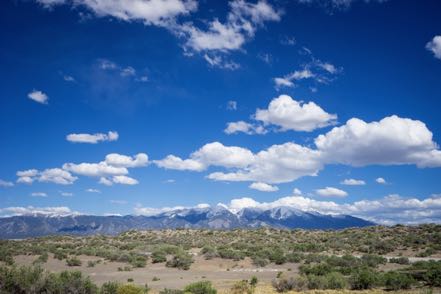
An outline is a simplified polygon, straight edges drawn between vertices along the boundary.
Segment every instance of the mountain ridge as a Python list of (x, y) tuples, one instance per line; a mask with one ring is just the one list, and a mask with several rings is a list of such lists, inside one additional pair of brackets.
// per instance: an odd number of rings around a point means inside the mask
[(247, 228), (270, 227), (284, 229), (342, 229), (352, 227), (362, 227), (375, 225), (375, 223), (356, 217), (348, 215), (330, 215), (299, 210), (288, 206), (281, 206), (268, 209), (256, 208), (243, 208), (235, 213), (224, 207), (216, 206), (215, 207), (193, 208), (182, 208), (159, 213), (154, 215), (113, 215), (103, 216), (79, 214), (59, 215), (25, 215), (0, 218), (0, 239), (13, 239), (67, 234), (78, 235), (91, 235), (95, 234), (114, 235), (133, 229), (145, 230), (150, 229), (174, 229), (178, 228), (215, 229), (224, 229)]

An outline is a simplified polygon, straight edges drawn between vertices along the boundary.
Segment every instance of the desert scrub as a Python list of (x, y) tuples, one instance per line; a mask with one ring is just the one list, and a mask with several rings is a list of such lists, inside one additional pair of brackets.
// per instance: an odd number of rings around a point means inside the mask
[(169, 267), (177, 268), (185, 270), (188, 270), (193, 262), (193, 260), (191, 256), (186, 252), (179, 252), (179, 253), (175, 255), (172, 259), (166, 262), (166, 266)]
[(201, 282), (197, 282), (187, 285), (184, 289), (184, 293), (199, 294), (217, 294), (217, 290), (213, 287), (210, 281), (199, 281)]
[(81, 260), (78, 258), (74, 256), (75, 257), (71, 257), (67, 259), (66, 260), (66, 264), (69, 266), (81, 266), (82, 264)]

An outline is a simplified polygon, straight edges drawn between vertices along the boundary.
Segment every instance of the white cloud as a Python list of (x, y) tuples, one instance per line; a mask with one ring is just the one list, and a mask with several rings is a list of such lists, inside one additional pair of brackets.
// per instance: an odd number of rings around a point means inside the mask
[(23, 171), (19, 171), (16, 173), (18, 177), (17, 182), (19, 183), (32, 184), (36, 180), (40, 182), (49, 182), (57, 184), (65, 185), (69, 185), (74, 183), (78, 179), (69, 172), (59, 168), (52, 168), (50, 169), (46, 169), (42, 171), (39, 171), (35, 169), (27, 170)]
[(70, 197), (74, 195), (73, 193), (69, 192), (64, 192), (60, 191), (60, 194), (65, 197)]
[(43, 104), (47, 104), (49, 99), (47, 95), (41, 91), (35, 90), (34, 90), (29, 93), (28, 94), (28, 98), (36, 102)]
[(168, 155), (168, 156), (161, 160), (155, 160), (154, 163), (159, 167), (167, 169), (180, 170), (201, 171), (205, 169), (206, 167), (201, 163), (195, 160), (191, 159), (186, 159), (184, 160), (176, 156), (172, 155)]
[(133, 157), (128, 156), (115, 153), (111, 153), (106, 156), (105, 161), (108, 165), (118, 167), (123, 167), (130, 168), (146, 166), (148, 163), (148, 158), (147, 154), (143, 153), (138, 154)]
[(236, 171), (227, 173), (221, 172), (215, 172), (208, 175), (209, 179), (220, 181), (253, 181), (269, 183), (279, 183), (290, 182), (307, 175), (314, 176), (324, 167), (320, 160), (321, 152), (293, 143), (289, 142), (281, 145), (273, 145), (267, 149), (261, 151), (254, 155), (254, 160), (250, 162), (247, 166)]
[(26, 207), (12, 207), (0, 208), (0, 216), (5, 217), (19, 215), (37, 215), (58, 216), (64, 216), (76, 214), (80, 214), (74, 211), (67, 207), (38, 207), (28, 206)]
[(274, 10), (272, 6), (265, 1), (259, 1), (256, 3), (251, 3), (240, 0), (234, 0), (229, 3), (230, 7), (230, 11), (227, 16), (225, 23), (221, 23), (218, 18), (208, 23), (208, 30), (204, 31), (196, 27), (191, 23), (187, 23), (180, 27), (180, 32), (187, 37), (186, 47), (196, 51), (227, 51), (240, 49), (246, 40), (253, 37), (257, 28), (267, 21), (280, 21), (280, 13)]
[(357, 1), (361, 2), (368, 3), (374, 2), (379, 3), (387, 2), (389, 0), (297, 0), (297, 2), (305, 4), (314, 4), (319, 6), (325, 9), (329, 12), (331, 13), (335, 10), (344, 10), (349, 8), (353, 3)]
[(227, 102), (227, 110), (233, 110), (233, 111), (237, 110), (237, 101), (231, 100)]
[(101, 193), (101, 191), (97, 189), (94, 189), (90, 188), (85, 190), (87, 191), (85, 192), (94, 193)]
[(227, 126), (224, 131), (227, 134), (233, 134), (241, 132), (247, 134), (251, 135), (254, 134), (263, 134), (267, 133), (267, 130), (262, 126), (249, 123), (248, 123), (244, 121), (239, 121), (235, 122), (231, 122), (227, 123)]
[(32, 195), (30, 196), (37, 197), (47, 197), (47, 194), (43, 192), (34, 192), (30, 194)]
[(117, 167), (108, 165), (104, 161), (99, 163), (83, 163), (77, 164), (71, 163), (67, 163), (63, 165), (63, 169), (74, 173), (80, 175), (94, 177), (99, 177), (117, 175), (123, 175), (128, 174), (127, 168), (123, 167)]
[(127, 201), (123, 200), (110, 200), (110, 203), (120, 205), (124, 205), (128, 203)]
[(96, 144), (100, 142), (109, 141), (114, 141), (118, 140), (119, 136), (118, 132), (110, 131), (106, 134), (102, 133), (90, 134), (85, 133), (75, 134), (70, 134), (66, 136), (66, 140), (75, 143), (85, 143)]
[(136, 71), (133, 67), (129, 66), (128, 66), (124, 68), (120, 71), (121, 76), (125, 77), (136, 76)]
[(0, 187), (10, 187), (14, 186), (14, 183), (0, 179)]
[(294, 196), (295, 195), (302, 195), (302, 191), (300, 189), (296, 188), (294, 188), (292, 192)]
[(437, 59), (441, 59), (441, 35), (436, 35), (431, 41), (426, 44), (426, 49), (432, 52)]
[(112, 181), (117, 184), (131, 185), (135, 185), (139, 183), (137, 180), (127, 176), (121, 175), (117, 175), (119, 176), (114, 176), (112, 177)]
[(276, 186), (271, 185), (261, 182), (255, 182), (250, 185), (249, 186), (250, 189), (252, 189), (264, 192), (272, 192), (277, 191), (280, 189)]
[(72, 76), (68, 75), (63, 75), (63, 79), (68, 82), (75, 82), (75, 80)]
[(288, 74), (283, 77), (278, 77), (274, 78), (274, 82), (276, 86), (277, 90), (283, 87), (294, 87), (295, 85), (294, 81), (298, 81), (299, 80), (313, 78), (315, 75), (308, 69), (304, 69), (302, 70), (298, 70)]
[(347, 192), (344, 191), (337, 188), (331, 187), (325, 187), (327, 188), (317, 189), (316, 191), (317, 195), (325, 197), (345, 197), (348, 195)]
[(307, 131), (307, 132), (334, 124), (337, 117), (335, 114), (330, 114), (325, 111), (319, 106), (313, 102), (304, 103), (293, 100), (289, 95), (281, 95), (278, 97), (273, 99), (270, 103), (267, 109), (257, 109), (255, 115), (255, 119), (262, 122), (267, 125), (271, 124), (279, 126), (281, 131), (291, 130), (300, 131)]
[(366, 184), (364, 180), (350, 179), (346, 179), (341, 182), (342, 185), (349, 185), (351, 186), (364, 185)]
[(337, 163), (355, 166), (361, 166), (377, 164), (384, 165), (415, 164), (419, 167), (432, 167), (441, 166), (441, 152), (438, 148), (437, 144), (432, 140), (432, 134), (423, 122), (399, 117), (394, 115), (383, 119), (378, 122), (367, 123), (362, 120), (355, 118), (348, 120), (346, 124), (342, 126), (334, 128), (326, 134), (318, 136), (315, 140), (315, 144), (318, 150), (322, 151), (324, 159), (327, 163)]
[(99, 181), (99, 183), (107, 186), (112, 186), (113, 184), (113, 182), (107, 178), (105, 177), (101, 177)]
[(295, 37), (289, 36), (285, 36), (285, 37), (281, 39), (280, 43), (283, 45), (294, 46), (297, 42)]
[(213, 54), (211, 56), (208, 54), (204, 54), (204, 58), (207, 62), (209, 64), (214, 67), (219, 67), (217, 68), (232, 70), (236, 70), (240, 68), (240, 65), (232, 61), (226, 60), (222, 56)]
[(379, 184), (387, 184), (387, 182), (384, 178), (380, 177), (376, 179), (376, 182)]
[(193, 0), (132, 0), (128, 1), (124, 0), (114, 0), (110, 1), (106, 0), (77, 0), (73, 1), (63, 0), (36, 0), (48, 7), (61, 4), (72, 4), (72, 6), (82, 6), (93, 12), (97, 17), (113, 17), (117, 19), (129, 22), (134, 21), (138, 21), (142, 22), (146, 25), (166, 26), (170, 22), (180, 15), (185, 15), (197, 9), (197, 2)]
[(177, 210), (188, 209), (202, 209), (210, 207), (210, 205), (208, 204), (202, 203), (195, 206), (183, 206), (167, 207), (157, 208), (147, 207), (143, 207), (139, 204), (134, 207), (134, 213), (137, 215), (145, 215), (149, 216), (158, 214), (165, 213)]
[(181, 170), (187, 170), (200, 171), (205, 170), (209, 165), (228, 167), (244, 167), (250, 164), (254, 159), (252, 152), (244, 148), (233, 146), (225, 146), (218, 142), (214, 142), (206, 144), (196, 151), (191, 154), (189, 159), (184, 160), (173, 155), (169, 155), (164, 159), (154, 161), (156, 165), (163, 168)]

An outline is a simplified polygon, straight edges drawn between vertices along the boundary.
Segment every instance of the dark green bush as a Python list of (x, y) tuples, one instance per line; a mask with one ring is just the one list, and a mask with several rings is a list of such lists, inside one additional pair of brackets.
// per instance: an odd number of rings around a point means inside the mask
[(187, 285), (184, 289), (184, 293), (199, 294), (216, 294), (217, 292), (217, 290), (212, 286), (211, 282), (207, 281), (199, 281), (201, 282), (197, 282)]
[(410, 289), (413, 283), (415, 282), (413, 278), (412, 278), (407, 274), (397, 272), (393, 271), (388, 271), (390, 272), (385, 273), (383, 277), (383, 283), (387, 290), (395, 290), (395, 291), (403, 289)]
[(361, 290), (370, 289), (374, 287), (379, 283), (379, 279), (378, 275), (375, 271), (365, 268), (367, 269), (361, 269), (356, 271), (350, 276), (350, 280), (351, 288), (355, 290)]

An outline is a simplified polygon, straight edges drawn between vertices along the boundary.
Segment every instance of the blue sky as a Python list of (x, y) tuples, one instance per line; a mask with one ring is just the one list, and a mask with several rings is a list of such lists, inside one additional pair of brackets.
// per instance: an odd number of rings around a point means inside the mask
[(0, 104), (1, 159), (0, 176), (0, 216), (37, 212), (48, 213), (133, 214), (163, 211), (163, 207), (227, 204), (232, 207), (284, 204), (325, 213), (347, 213), (385, 223), (441, 222), (441, 150), (441, 125), (439, 115), (441, 107), (441, 3), (437, 1), (314, 1), (258, 1), (134, 0), (131, 5), (124, 1), (58, 0), (14, 1), (1, 2), (0, 53), (2, 89)]

